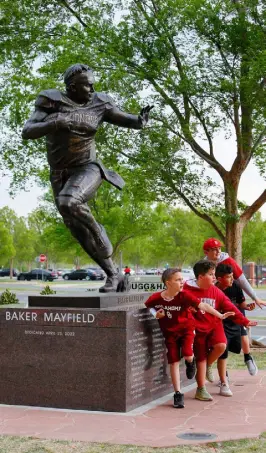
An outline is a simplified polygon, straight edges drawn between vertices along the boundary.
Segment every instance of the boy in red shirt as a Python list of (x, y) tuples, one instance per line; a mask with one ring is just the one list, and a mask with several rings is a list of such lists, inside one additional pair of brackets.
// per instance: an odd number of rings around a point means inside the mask
[[(192, 295), (185, 291), (181, 291), (183, 287), (183, 278), (178, 268), (167, 268), (162, 275), (162, 280), (166, 287), (165, 291), (154, 293), (145, 303), (146, 307), (150, 309), (151, 313), (158, 319), (160, 327), (164, 336), (167, 349), (167, 356), (170, 367), (170, 373), (175, 392), (174, 397), (174, 408), (184, 408), (184, 396), (180, 391), (180, 384), (179, 363), (183, 355), (186, 366), (186, 373), (188, 380), (193, 378), (196, 370), (193, 352), (193, 343), (195, 335), (195, 323), (194, 318), (189, 308), (192, 307), (206, 311), (213, 320), (213, 314), (220, 319), (223, 319), (234, 314), (233, 312), (227, 313), (223, 315), (207, 304), (202, 302)], [(180, 345), (181, 346), (182, 356), (180, 353)]]
[(221, 263), (226, 264), (231, 266), (233, 270), (233, 276), (240, 288), (241, 288), (261, 309), (263, 305), (266, 305), (266, 303), (259, 299), (251, 286), (245, 276), (242, 270), (235, 260), (227, 253), (220, 250), (223, 245), (218, 239), (214, 238), (209, 238), (204, 242), (203, 247), (204, 252), (207, 260), (214, 262), (216, 266)]
[[(194, 349), (197, 365), (197, 371), (196, 378), (198, 386), (195, 397), (197, 399), (210, 402), (213, 398), (208, 392), (205, 386), (205, 378), (213, 383), (214, 379), (212, 372), (211, 365), (222, 355), (225, 350), (227, 342), (222, 323), (220, 319), (211, 317), (205, 310), (198, 310), (194, 315), (196, 323), (196, 336), (194, 342)], [(215, 265), (212, 261), (202, 260), (194, 265), (193, 269), (196, 279), (185, 282), (184, 289), (190, 292), (202, 302), (216, 308), (220, 312), (230, 311), (235, 313), (233, 320), (236, 324), (243, 325), (247, 327), (257, 325), (257, 322), (249, 321), (231, 302), (225, 295), (225, 294), (214, 285), (215, 281)]]

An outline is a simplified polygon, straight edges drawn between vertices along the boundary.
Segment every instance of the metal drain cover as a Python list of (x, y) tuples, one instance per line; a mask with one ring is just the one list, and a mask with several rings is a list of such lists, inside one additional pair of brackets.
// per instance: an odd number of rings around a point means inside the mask
[(217, 438), (217, 434), (198, 432), (188, 432), (186, 433), (182, 433), (177, 435), (177, 437), (186, 440), (212, 440)]

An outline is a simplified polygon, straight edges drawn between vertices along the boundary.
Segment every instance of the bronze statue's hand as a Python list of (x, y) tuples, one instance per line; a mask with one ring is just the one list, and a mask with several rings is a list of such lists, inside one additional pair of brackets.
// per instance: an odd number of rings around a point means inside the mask
[(139, 115), (139, 118), (141, 122), (143, 127), (146, 125), (149, 119), (149, 115), (150, 111), (155, 107), (153, 106), (149, 106), (149, 105), (143, 108), (142, 109)]
[(63, 129), (71, 130), (71, 129), (73, 126), (73, 122), (69, 117), (64, 115), (58, 114), (57, 118), (55, 120), (55, 124), (56, 130)]

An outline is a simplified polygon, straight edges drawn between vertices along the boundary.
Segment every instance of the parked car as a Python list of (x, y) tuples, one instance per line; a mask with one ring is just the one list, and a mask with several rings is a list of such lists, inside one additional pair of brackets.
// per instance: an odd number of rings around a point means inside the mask
[(106, 276), (106, 275), (102, 269), (101, 268), (91, 267), (90, 268), (86, 268), (86, 270), (91, 271), (95, 273), (96, 273), (96, 279), (99, 280), (104, 280)]
[(60, 278), (63, 274), (68, 272), (72, 270), (68, 269), (57, 269), (58, 278), (59, 276)]
[(50, 271), (52, 276), (56, 279), (58, 278), (58, 271), (54, 270), (53, 270), (51, 271)]
[(193, 269), (182, 269), (181, 272), (182, 276), (184, 280), (184, 281), (194, 279), (195, 277), (193, 271)]
[(145, 270), (141, 269), (139, 269), (136, 271), (136, 275), (145, 275)]
[(73, 272), (75, 269), (71, 268), (73, 269), (62, 269), (61, 277), (62, 275), (62, 278), (64, 274)]
[(154, 268), (150, 268), (152, 269), (147, 269), (145, 272), (146, 275), (159, 275), (161, 274), (160, 269)]
[[(9, 277), (10, 275), (10, 268), (4, 268), (0, 269), (0, 277)], [(16, 278), (19, 274), (19, 271), (17, 269), (13, 269), (12, 272), (13, 277), (15, 276)]]
[(76, 270), (63, 274), (63, 279), (66, 280), (97, 280), (97, 276), (96, 272), (88, 270), (89, 269), (80, 269)]
[(33, 280), (52, 281), (58, 277), (54, 277), (51, 272), (47, 271), (43, 269), (34, 269), (29, 272), (22, 272), (18, 275), (17, 280), (26, 280), (28, 281)]

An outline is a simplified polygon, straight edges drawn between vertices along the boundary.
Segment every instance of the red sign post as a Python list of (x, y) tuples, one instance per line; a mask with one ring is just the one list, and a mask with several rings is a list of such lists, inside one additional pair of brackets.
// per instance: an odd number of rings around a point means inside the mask
[(41, 262), (45, 262), (47, 259), (46, 255), (42, 254), (40, 254), (39, 257), (39, 261)]

